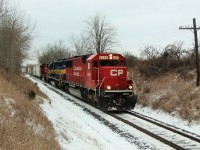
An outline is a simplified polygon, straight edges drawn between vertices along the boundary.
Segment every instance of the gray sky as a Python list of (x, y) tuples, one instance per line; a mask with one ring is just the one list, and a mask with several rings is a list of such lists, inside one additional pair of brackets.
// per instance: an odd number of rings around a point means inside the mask
[(120, 43), (120, 46), (116, 48), (117, 52), (129, 51), (139, 56), (141, 49), (146, 45), (152, 45), (160, 47), (163, 47), (176, 41), (184, 41), (184, 48), (193, 47), (191, 43), (194, 43), (193, 33), (189, 30), (178, 30), (179, 26), (192, 26), (192, 19), (196, 18), (197, 22), (197, 26), (200, 26), (200, 0), (21, 0), (17, 1), (23, 11), (30, 16), (31, 20), (36, 22), (36, 26), (35, 39), (32, 44), (32, 49), (47, 45), (49, 43), (53, 43), (59, 40), (63, 40), (66, 46), (70, 47), (69, 39), (72, 34), (79, 35), (86, 27), (84, 22), (95, 16), (98, 12), (106, 16), (106, 20), (116, 29)]

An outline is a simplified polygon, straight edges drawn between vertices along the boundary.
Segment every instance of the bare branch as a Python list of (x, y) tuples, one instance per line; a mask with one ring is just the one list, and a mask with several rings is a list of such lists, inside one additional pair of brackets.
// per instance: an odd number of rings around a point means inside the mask
[(54, 44), (49, 44), (45, 47), (43, 48), (42, 46), (41, 48), (36, 50), (36, 51), (38, 58), (39, 62), (42, 63), (50, 62), (55, 60), (60, 59), (68, 58), (69, 56), (69, 50), (64, 46), (63, 41), (60, 40), (59, 42), (55, 42)]
[(103, 18), (101, 15), (97, 14), (96, 16), (92, 18), (87, 22), (86, 22), (88, 29), (87, 31), (89, 39), (89, 45), (90, 49), (94, 49), (96, 52), (97, 53), (102, 53), (106, 52), (110, 50), (115, 46), (116, 46), (118, 42), (116, 39), (116, 33), (113, 27), (107, 23), (106, 22), (105, 15)]

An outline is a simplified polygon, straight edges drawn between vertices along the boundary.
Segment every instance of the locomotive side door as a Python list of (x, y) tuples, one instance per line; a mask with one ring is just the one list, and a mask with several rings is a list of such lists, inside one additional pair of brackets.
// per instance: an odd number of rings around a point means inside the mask
[(85, 78), (86, 82), (86, 87), (89, 87), (90, 86), (91, 78), (91, 64), (89, 60), (86, 64), (86, 80)]
[(87, 61), (86, 77), (86, 87), (90, 88), (91, 89), (95, 89), (96, 85), (96, 83), (95, 83), (97, 79), (97, 75), (98, 69), (97, 68), (93, 66), (93, 61)]
[(92, 80), (99, 80), (99, 74), (98, 61), (96, 60), (95, 59), (92, 63)]

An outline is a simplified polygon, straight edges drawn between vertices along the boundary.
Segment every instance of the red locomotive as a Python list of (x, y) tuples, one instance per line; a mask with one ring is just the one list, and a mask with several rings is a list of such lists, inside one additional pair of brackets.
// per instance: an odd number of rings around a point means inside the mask
[(133, 80), (127, 79), (127, 73), (126, 60), (122, 55), (118, 54), (107, 54), (96, 54), (92, 55), (76, 56), (71, 58), (59, 60), (53, 62), (48, 65), (46, 64), (41, 65), (41, 73), (42, 77), (50, 82), (55, 82), (55, 85), (62, 87), (66, 91), (81, 97), (85, 100), (93, 104), (98, 106), (106, 111), (110, 108), (117, 108), (117, 110), (121, 110), (130, 109), (134, 108), (137, 100), (137, 96), (134, 90)]

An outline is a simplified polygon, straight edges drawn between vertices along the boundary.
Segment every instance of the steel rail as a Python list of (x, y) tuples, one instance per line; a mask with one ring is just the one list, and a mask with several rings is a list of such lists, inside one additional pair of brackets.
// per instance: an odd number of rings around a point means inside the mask
[(118, 120), (119, 120), (125, 123), (126, 124), (127, 124), (148, 135), (166, 144), (167, 145), (168, 145), (176, 149), (180, 150), (184, 150), (186, 149), (182, 147), (174, 143), (173, 143), (170, 141), (155, 134), (135, 124), (130, 122), (127, 120), (115, 115), (115, 114), (108, 113), (109, 115), (117, 119)]
[(129, 114), (137, 117), (141, 119), (149, 122), (156, 125), (171, 131), (175, 133), (179, 134), (185, 137), (192, 139), (192, 140), (200, 143), (200, 139), (189, 135), (187, 134), (172, 128), (157, 122), (152, 120), (145, 117), (143, 117), (135, 113), (128, 111), (124, 111)]

